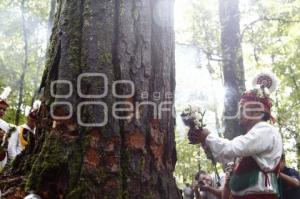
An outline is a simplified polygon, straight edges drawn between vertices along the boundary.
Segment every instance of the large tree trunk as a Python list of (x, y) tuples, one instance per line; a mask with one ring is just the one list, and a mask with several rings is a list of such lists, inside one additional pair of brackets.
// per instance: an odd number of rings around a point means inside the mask
[(237, 115), (238, 109), (238, 103), (241, 95), (245, 88), (244, 72), (242, 52), (241, 46), (240, 29), (240, 19), (239, 4), (239, 0), (219, 0), (219, 7), (221, 30), (221, 43), (223, 62), (223, 67), (224, 85), (226, 90), (225, 97), (224, 123), (225, 125), (225, 137), (231, 139), (243, 133), (239, 125), (237, 118), (233, 117)]
[[(131, 1), (109, 0), (102, 1), (96, 0), (59, 0), (45, 71), (42, 82), (44, 94), (42, 106), (40, 110), (37, 132), (37, 143), (31, 155), (23, 154), (25, 164), (17, 159), (14, 164), (14, 171), (21, 175), (29, 172), (25, 186), (26, 190), (34, 190), (45, 198), (58, 198), (62, 196), (66, 198), (133, 198), (174, 199), (181, 198), (173, 176), (176, 159), (174, 128), (174, 119), (172, 115), (173, 95), (175, 87), (173, 13), (173, 0), (147, 0)], [(98, 98), (94, 96), (82, 96), (77, 92), (78, 84), (78, 76), (85, 73), (98, 74), (107, 76), (107, 95)], [(81, 89), (83, 95), (100, 95), (106, 87), (102, 77), (96, 77), (82, 78)], [(57, 80), (61, 80), (71, 82), (73, 89), (70, 96), (60, 98), (51, 95), (51, 83)], [(53, 109), (56, 116), (66, 116), (70, 111), (64, 106), (56, 104), (68, 102), (73, 106), (73, 118), (65, 120), (59, 119), (52, 119), (50, 115), (50, 106), (54, 105)], [(70, 85), (63, 83), (54, 85), (55, 95), (68, 95)], [(117, 116), (128, 117), (122, 120), (112, 116), (115, 103), (124, 103), (116, 107), (135, 110), (118, 112)], [(107, 124), (103, 127), (90, 125), (86, 126), (77, 124), (80, 119), (85, 123), (99, 123), (104, 120), (105, 112), (108, 116)], [(124, 98), (117, 97), (112, 94), (112, 87), (115, 80), (128, 80), (117, 86), (116, 92)], [(101, 105), (85, 105), (78, 111), (82, 102), (103, 103), (107, 105), (107, 112)], [(130, 95), (132, 89), (128, 81), (134, 82), (134, 94)], [(153, 105), (144, 105), (151, 101)], [(155, 110), (154, 106), (159, 108)]]

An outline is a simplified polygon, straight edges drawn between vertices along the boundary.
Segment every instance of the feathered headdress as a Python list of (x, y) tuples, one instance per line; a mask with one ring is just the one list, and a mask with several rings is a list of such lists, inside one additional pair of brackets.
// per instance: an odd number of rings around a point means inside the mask
[(32, 108), (30, 111), (29, 116), (30, 117), (35, 119), (37, 117), (37, 113), (39, 110), (41, 105), (41, 101), (39, 100), (35, 100), (37, 101), (34, 101)]
[(11, 92), (11, 88), (10, 87), (6, 87), (2, 93), (1, 92), (0, 99), (0, 104), (3, 104), (9, 106), (9, 103), (8, 105), (7, 100)]
[(41, 101), (39, 100), (35, 100), (37, 101), (34, 101), (32, 108), (32, 110), (39, 110), (39, 109), (41, 105)]
[(270, 97), (270, 94), (277, 90), (277, 81), (276, 77), (273, 73), (269, 72), (264, 72), (255, 76), (255, 77), (252, 82), (254, 89), (245, 92), (241, 97), (241, 101), (242, 103), (249, 102), (258, 102), (262, 103), (264, 107), (264, 111), (269, 114), (271, 118), (274, 122), (274, 119), (271, 114), (272, 100)]
[(254, 88), (261, 88), (263, 92), (264, 91), (269, 95), (275, 91), (276, 91), (277, 87), (277, 79), (275, 75), (273, 73), (269, 72), (264, 72), (255, 76), (252, 83)]

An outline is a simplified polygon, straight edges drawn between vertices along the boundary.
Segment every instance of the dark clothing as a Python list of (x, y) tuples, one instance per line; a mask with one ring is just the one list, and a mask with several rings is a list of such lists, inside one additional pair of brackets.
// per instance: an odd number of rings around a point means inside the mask
[[(279, 180), (279, 189), (281, 193), (281, 195), (280, 199), (300, 199), (300, 187), (293, 187), (282, 181), (284, 180), (280, 179)], [(300, 176), (298, 172), (294, 169), (286, 167), (285, 167), (282, 173), (291, 177), (293, 177), (299, 180), (300, 180)]]
[(238, 196), (234, 196), (231, 198), (236, 199), (278, 199), (277, 195), (267, 194), (254, 194), (252, 195)]
[(193, 193), (193, 189), (189, 186), (186, 186), (183, 190), (183, 199), (193, 199), (194, 197)]

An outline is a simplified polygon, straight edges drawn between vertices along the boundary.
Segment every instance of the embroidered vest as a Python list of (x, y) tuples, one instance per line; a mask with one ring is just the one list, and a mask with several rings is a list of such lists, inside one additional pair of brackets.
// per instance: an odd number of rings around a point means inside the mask
[(265, 172), (261, 170), (259, 166), (256, 162), (252, 157), (244, 157), (240, 162), (235, 169), (230, 181), (230, 187), (232, 191), (237, 192), (243, 191), (249, 188), (258, 184), (259, 182), (259, 178), (260, 174), (263, 174), (264, 178), (264, 183), (265, 187), (271, 186), (274, 188), (274, 192), (278, 194), (278, 190), (277, 177), (279, 170), (279, 165), (277, 166), (275, 170), (269, 172)]

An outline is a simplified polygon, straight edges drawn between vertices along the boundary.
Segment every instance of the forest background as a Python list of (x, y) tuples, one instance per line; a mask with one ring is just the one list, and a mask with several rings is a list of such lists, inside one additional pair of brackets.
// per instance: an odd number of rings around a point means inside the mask
[[(279, 88), (273, 96), (275, 106), (273, 110), (277, 121), (276, 125), (284, 139), (284, 147), (287, 154), (288, 165), (300, 169), (300, 73), (300, 0), (242, 0), (239, 4), (241, 41), (245, 72), (246, 87), (251, 89), (251, 81), (254, 75), (263, 70), (273, 71), (279, 79)], [(224, 80), (222, 70), (221, 33), (218, 0), (175, 0), (176, 59), (176, 110), (179, 114), (188, 103), (200, 106), (207, 110), (206, 122), (210, 128), (222, 136), (224, 132), (223, 112), (224, 108), (224, 93), (228, 92), (224, 86)], [(9, 85), (13, 90), (12, 94), (9, 99), (11, 106), (5, 119), (13, 124), (20, 124), (24, 122), (26, 113), (31, 106), (34, 100), (38, 98), (37, 92), (44, 68), (48, 42), (51, 32), (56, 5), (56, 0), (39, 1), (35, 0), (9, 0), (0, 2), (0, 90)], [(199, 168), (212, 172), (212, 166), (198, 146), (189, 145), (186, 136), (186, 130), (178, 115), (176, 132), (177, 152), (178, 159), (175, 174), (178, 184), (182, 185), (185, 179), (190, 182)]]

